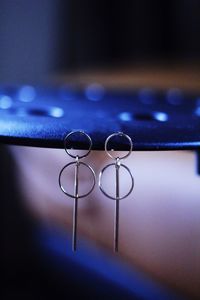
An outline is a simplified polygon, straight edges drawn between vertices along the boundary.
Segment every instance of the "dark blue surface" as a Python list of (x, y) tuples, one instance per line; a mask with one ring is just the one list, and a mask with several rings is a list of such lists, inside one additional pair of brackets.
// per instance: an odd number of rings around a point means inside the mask
[[(63, 140), (66, 134), (74, 130), (82, 130), (88, 133), (92, 137), (94, 150), (103, 150), (105, 140), (109, 134), (118, 131), (122, 131), (127, 134), (132, 138), (135, 150), (195, 149), (200, 148), (200, 99), (199, 95), (183, 94), (182, 91), (174, 89), (162, 92), (157, 92), (149, 89), (118, 91), (107, 91), (99, 85), (92, 85), (84, 89), (76, 89), (68, 86), (62, 87), (2, 87), (0, 90), (0, 142), (4, 143), (53, 148), (63, 148)], [(116, 140), (113, 146), (115, 150), (125, 150), (128, 146), (125, 140)], [(88, 146), (82, 141), (76, 140), (71, 146), (84, 149)]]

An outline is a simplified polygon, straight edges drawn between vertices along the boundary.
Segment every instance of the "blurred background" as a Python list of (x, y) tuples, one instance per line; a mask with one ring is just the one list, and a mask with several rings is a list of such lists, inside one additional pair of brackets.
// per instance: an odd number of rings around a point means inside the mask
[[(58, 171), (67, 158), (61, 151), (20, 147), (8, 147), (1, 145), (0, 150), (1, 169), (0, 176), (1, 199), (3, 210), (3, 257), (4, 263), (3, 276), (5, 280), (2, 299), (77, 299), (85, 297), (89, 299), (175, 299), (200, 299), (200, 263), (199, 258), (200, 244), (199, 235), (200, 206), (198, 201), (200, 193), (199, 177), (194, 172), (194, 156), (192, 152), (155, 154), (141, 153), (130, 159), (129, 163), (135, 166), (134, 174), (138, 181), (135, 194), (136, 203), (131, 206), (131, 214), (126, 217), (130, 210), (129, 202), (124, 203), (122, 218), (122, 251), (118, 257), (112, 255), (112, 206), (95, 194), (97, 201), (80, 211), (80, 217), (93, 218), (91, 223), (80, 221), (81, 250), (75, 256), (70, 252), (71, 216), (72, 205), (66, 203), (58, 191), (53, 189)], [(173, 0), (163, 1), (153, 0), (111, 1), (43, 0), (39, 1), (25, 0), (0, 0), (0, 85), (25, 84), (62, 83), (89, 84), (94, 81), (105, 85), (127, 87), (184, 88), (195, 92), (200, 91), (200, 0)], [(93, 156), (97, 170), (105, 163), (100, 152)], [(154, 179), (149, 170), (156, 170)], [(49, 168), (49, 160), (53, 166)]]
[(200, 4), (198, 0), (187, 1), (171, 0), (161, 2), (157, 0), (151, 1), (144, 0), (138, 1), (95, 1), (90, 0), (82, 1), (64, 1), (56, 0), (30, 1), (20, 0), (12, 1), (0, 0), (0, 34), (1, 38), (0, 49), (0, 82), (38, 82), (51, 73), (78, 70), (88, 68), (118, 67), (123, 64), (160, 63), (170, 64), (177, 63), (191, 63), (195, 65), (200, 58), (200, 25), (199, 18)]

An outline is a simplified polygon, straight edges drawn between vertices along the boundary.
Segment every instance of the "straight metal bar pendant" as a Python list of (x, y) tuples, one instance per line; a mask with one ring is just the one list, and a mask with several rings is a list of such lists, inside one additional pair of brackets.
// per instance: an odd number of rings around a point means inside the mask
[(116, 194), (115, 207), (115, 211), (114, 228), (114, 251), (117, 252), (118, 252), (118, 248), (119, 234), (119, 209), (120, 195), (119, 178), (120, 161), (118, 157), (116, 160), (116, 166), (115, 164), (116, 172)]
[(75, 173), (74, 190), (74, 199), (73, 216), (73, 224), (72, 241), (72, 250), (75, 251), (76, 251), (77, 245), (77, 228), (78, 210), (78, 201), (79, 195), (78, 197), (79, 181), (78, 179), (79, 175), (79, 164), (78, 155), (76, 158)]

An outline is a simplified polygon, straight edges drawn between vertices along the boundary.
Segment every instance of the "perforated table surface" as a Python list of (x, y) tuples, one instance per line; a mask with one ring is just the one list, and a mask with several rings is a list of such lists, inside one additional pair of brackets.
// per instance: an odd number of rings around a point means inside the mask
[[(140, 89), (136, 90), (132, 89), (108, 90), (97, 84), (92, 84), (83, 89), (77, 89), (69, 86), (55, 87), (32, 87), (28, 86), (14, 87), (2, 87), (0, 95), (0, 142), (11, 144), (55, 148), (63, 148), (63, 140), (66, 134), (74, 130), (82, 130), (88, 133), (91, 137), (93, 141), (93, 149), (98, 150), (103, 150), (106, 137), (111, 133), (121, 131), (126, 133), (132, 138), (135, 150), (157, 150), (180, 149), (198, 149), (200, 146), (200, 95), (197, 94), (185, 93), (178, 89), (171, 89), (160, 92), (152, 89)], [(120, 140), (118, 144), (116, 139), (114, 147), (117, 150), (124, 150), (128, 147), (126, 140)], [(74, 146), (83, 149), (88, 147), (82, 140), (77, 140)]]

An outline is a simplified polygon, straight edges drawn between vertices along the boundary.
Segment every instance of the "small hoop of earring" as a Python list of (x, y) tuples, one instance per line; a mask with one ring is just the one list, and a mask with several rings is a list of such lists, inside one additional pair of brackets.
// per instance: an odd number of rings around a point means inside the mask
[[(64, 148), (66, 152), (70, 157), (75, 158), (78, 156), (79, 160), (80, 159), (87, 157), (90, 154), (92, 146), (92, 140), (90, 136), (86, 133), (83, 131), (73, 131), (69, 133), (64, 139)], [(80, 156), (71, 154), (68, 147), (68, 146), (72, 145), (70, 144), (70, 138), (71, 138), (76, 135), (76, 139), (81, 138), (82, 135), (87, 140), (89, 147), (87, 148), (89, 148), (86, 153)], [(69, 145), (66, 144), (68, 144), (69, 142)]]
[[(64, 139), (64, 148), (66, 152), (70, 157), (75, 158), (75, 161), (67, 164), (60, 171), (58, 180), (60, 188), (64, 194), (68, 196), (69, 197), (74, 199), (73, 220), (73, 225), (72, 246), (72, 250), (76, 252), (77, 244), (77, 227), (78, 207), (78, 200), (79, 198), (83, 198), (89, 195), (93, 190), (95, 186), (96, 181), (96, 177), (95, 173), (93, 169), (89, 164), (82, 162), (80, 162), (80, 159), (82, 159), (89, 155), (91, 151), (92, 147), (92, 141), (89, 135), (87, 134), (83, 131), (71, 131)], [(77, 138), (81, 136), (87, 139), (89, 143), (89, 148), (86, 153), (80, 156), (81, 155), (74, 155), (70, 152), (68, 147), (67, 149), (67, 144), (72, 145), (72, 143), (70, 139), (75, 136), (75, 134)], [(82, 195), (79, 194), (79, 170), (80, 166), (82, 166), (88, 169), (92, 175), (92, 184), (90, 190), (86, 193)], [(63, 172), (72, 165), (76, 166), (75, 167), (74, 191), (74, 193), (72, 194), (68, 193), (64, 187), (62, 183)]]
[[(129, 168), (125, 165), (121, 163), (121, 160), (127, 158), (131, 153), (133, 148), (133, 144), (131, 138), (127, 135), (122, 132), (112, 133), (106, 140), (105, 143), (105, 151), (108, 156), (114, 160), (115, 160), (115, 163), (111, 163), (105, 166), (101, 171), (99, 175), (99, 187), (102, 193), (108, 198), (115, 200), (115, 212), (114, 233), (114, 251), (118, 253), (119, 232), (119, 201), (129, 196), (133, 190), (134, 186), (134, 179), (132, 174)], [(128, 153), (120, 157), (116, 157), (108, 152), (108, 144), (113, 137), (123, 137), (127, 139), (130, 145), (130, 147)], [(116, 175), (115, 180), (116, 189), (115, 196), (113, 196), (106, 192), (103, 186), (102, 180), (104, 172), (112, 166), (115, 166), (115, 171)], [(120, 190), (119, 186), (120, 178), (120, 170), (121, 168), (125, 169), (129, 175), (131, 180), (131, 184), (130, 188), (126, 194), (121, 196), (120, 195)]]

